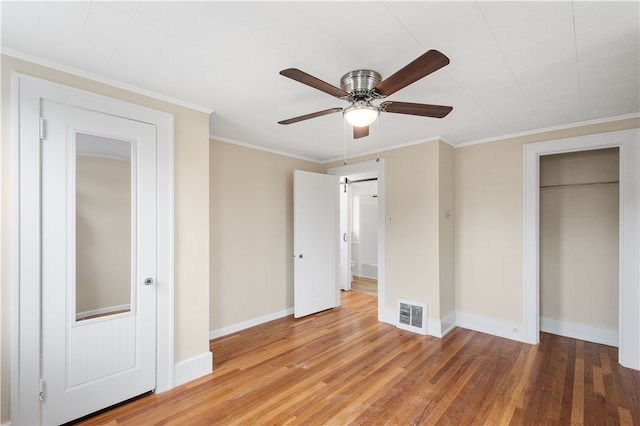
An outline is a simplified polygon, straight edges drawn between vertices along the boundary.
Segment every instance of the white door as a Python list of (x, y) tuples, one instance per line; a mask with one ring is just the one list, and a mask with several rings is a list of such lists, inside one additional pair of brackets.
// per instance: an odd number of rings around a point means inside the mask
[(296, 318), (339, 306), (338, 253), (338, 181), (336, 176), (294, 170), (294, 314)]
[(42, 143), (42, 291), (41, 423), (46, 424), (62, 424), (154, 389), (156, 373), (156, 287), (154, 282), (157, 268), (156, 211), (156, 129), (153, 125), (48, 101), (42, 101), (45, 134)]
[(340, 249), (340, 259), (339, 263), (340, 267), (340, 287), (344, 290), (351, 290), (351, 275), (350, 252), (349, 210), (349, 192), (348, 185), (346, 181), (340, 185), (340, 205), (339, 209), (340, 213), (340, 239), (339, 243)]

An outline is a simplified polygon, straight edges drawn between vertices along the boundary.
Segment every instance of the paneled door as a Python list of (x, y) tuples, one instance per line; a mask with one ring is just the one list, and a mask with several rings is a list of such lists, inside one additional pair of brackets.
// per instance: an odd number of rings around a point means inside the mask
[(73, 420), (154, 389), (156, 377), (156, 286), (157, 254), (156, 129), (154, 125), (50, 101), (42, 100), (42, 106), (42, 229), (41, 338), (42, 344), (40, 397), (41, 401), (41, 424), (60, 424)]
[(338, 234), (339, 230), (338, 209), (338, 195), (339, 185), (337, 176), (294, 170), (294, 316), (297, 318), (327, 309), (336, 307), (340, 305), (338, 263)]

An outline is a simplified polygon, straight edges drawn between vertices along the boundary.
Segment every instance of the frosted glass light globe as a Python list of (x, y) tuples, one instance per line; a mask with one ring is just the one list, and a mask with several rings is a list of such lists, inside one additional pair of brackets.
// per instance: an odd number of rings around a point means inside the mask
[(355, 127), (364, 127), (368, 126), (378, 118), (379, 114), (379, 110), (366, 101), (357, 101), (343, 111), (343, 116), (349, 123)]

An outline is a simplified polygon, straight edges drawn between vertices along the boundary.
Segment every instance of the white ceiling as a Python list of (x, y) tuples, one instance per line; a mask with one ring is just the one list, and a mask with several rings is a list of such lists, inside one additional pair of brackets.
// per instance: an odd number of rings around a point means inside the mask
[[(321, 161), (349, 156), (440, 137), (454, 145), (539, 129), (640, 113), (640, 2), (564, 2), (362, 2), (186, 2), (14, 2), (2, 1), (2, 52), (120, 84), (211, 111), (210, 135), (222, 140), (242, 143)], [(341, 76), (352, 69), (375, 69), (385, 78), (429, 49), (438, 49), (450, 58), (451, 64), (396, 93), (387, 99), (454, 106), (453, 111), (444, 120), (386, 113), (371, 128), (371, 136), (354, 141), (338, 113), (286, 126), (276, 124), (280, 120), (333, 107), (345, 107), (347, 103), (277, 74), (282, 69), (296, 67), (338, 87)]]

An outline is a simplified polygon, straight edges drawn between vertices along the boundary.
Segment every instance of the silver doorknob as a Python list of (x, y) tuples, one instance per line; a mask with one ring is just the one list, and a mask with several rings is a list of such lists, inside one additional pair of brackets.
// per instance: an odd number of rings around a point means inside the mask
[(148, 286), (149, 285), (153, 284), (154, 281), (153, 278), (149, 277), (144, 280), (144, 284)]

